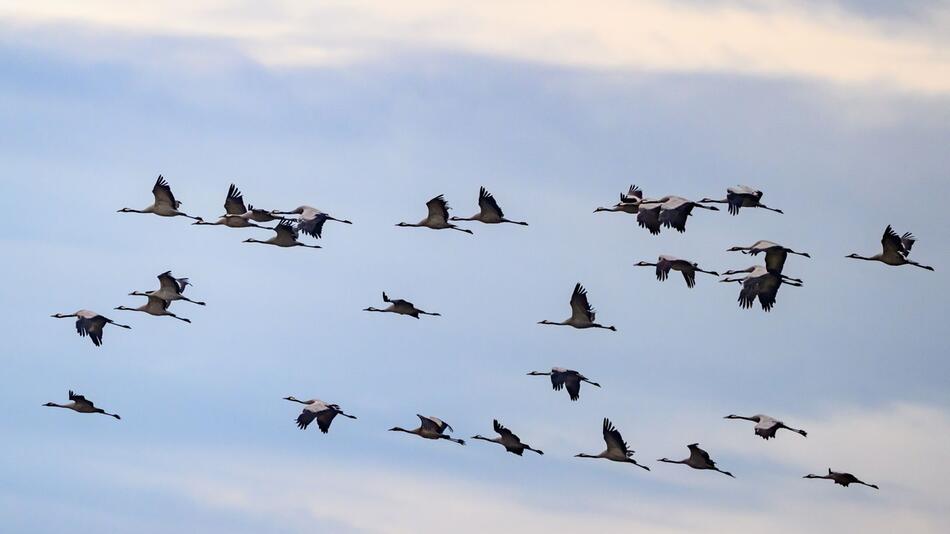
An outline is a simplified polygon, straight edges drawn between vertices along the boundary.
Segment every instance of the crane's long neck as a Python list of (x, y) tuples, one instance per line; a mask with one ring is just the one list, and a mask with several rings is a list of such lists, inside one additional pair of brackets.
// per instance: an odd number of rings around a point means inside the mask
[(705, 198), (701, 200), (698, 202), (703, 203), (719, 203), (726, 204), (729, 202), (728, 199), (717, 200), (715, 199)]
[(602, 453), (598, 455), (592, 455), (584, 453), (580, 453), (576, 455), (576, 457), (587, 458), (601, 458), (603, 457), (603, 453)]
[(679, 460), (679, 461), (663, 458), (658, 460), (660, 462), (675, 464), (687, 464), (689, 460)]
[(739, 419), (751, 421), (756, 422), (758, 422), (758, 419), (753, 417), (735, 415), (729, 418), (734, 419)]
[(491, 439), (480, 435), (476, 435), (470, 439), (474, 439), (486, 441), (494, 443), (499, 443), (501, 442), (497, 439)]
[(46, 404), (45, 405), (45, 406), (50, 407), (64, 408), (71, 409), (72, 407), (73, 406), (59, 404), (51, 402)]

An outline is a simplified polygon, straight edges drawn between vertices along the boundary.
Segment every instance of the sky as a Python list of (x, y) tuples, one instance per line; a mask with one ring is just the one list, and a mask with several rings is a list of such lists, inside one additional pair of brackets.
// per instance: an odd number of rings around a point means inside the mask
[[(559, 2), (300, 2), (0, 2), (0, 151), (3, 213), (4, 388), (0, 388), (0, 511), (2, 532), (429, 532), (433, 531), (772, 532), (945, 532), (950, 521), (946, 450), (950, 439), (950, 339), (946, 332), (950, 230), (943, 208), (950, 193), (950, 7), (944, 2), (767, 2), (674, 0)], [(326, 226), (320, 251), (242, 244), (273, 235), (264, 230), (192, 226), (187, 219), (115, 213), (120, 207), (144, 208), (157, 174), (165, 175), (185, 211), (211, 219), (220, 214), (228, 185), (235, 182), (254, 206), (285, 210), (307, 203), (355, 224)], [(749, 267), (754, 259), (725, 249), (770, 239), (813, 256), (789, 258), (785, 273), (806, 280), (803, 288), (783, 288), (772, 313), (737, 307), (738, 286), (701, 275), (692, 290), (675, 274), (663, 284), (634, 263), (670, 253), (718, 271)], [(647, 234), (629, 215), (594, 213), (634, 182), (649, 196), (722, 197), (729, 185), (748, 184), (766, 192), (763, 201), (786, 214), (744, 208), (738, 216), (697, 210), (684, 233)], [(426, 200), (444, 193), (457, 216), (475, 214), (480, 185), (493, 192), (508, 216), (531, 225), (470, 225), (475, 234), (394, 227), (424, 218)], [(443, 418), (464, 438), (490, 434), (494, 417), (546, 455), (517, 457), (492, 444), (433, 442), (385, 430), (417, 425), (416, 412)], [(156, 275), (168, 269), (193, 281), (187, 293), (209, 305), (172, 304), (192, 324), (112, 309), (142, 304), (130, 291), (154, 289)], [(874, 254), (887, 224), (918, 236), (911, 256), (936, 272), (844, 259), (848, 253)], [(618, 326), (618, 333), (539, 326), (537, 320), (563, 320), (576, 282), (586, 285), (601, 322)], [(358, 420), (338, 418), (327, 435), (294, 427), (299, 406), (280, 399), (289, 395), (338, 403)], [(572, 455), (602, 451), (601, 420), (608, 416), (650, 470)], [(134, 327), (106, 329), (102, 348), (78, 337), (71, 322), (48, 317), (85, 307)], [(604, 387), (584, 387), (576, 404), (527, 371), (576, 368)], [(753, 435), (752, 423), (723, 420), (730, 414), (770, 414), (809, 434), (782, 433), (767, 442)], [(421, 319), (365, 313), (384, 292), (443, 315)], [(654, 461), (685, 458), (695, 441), (737, 479)], [(44, 402), (64, 402), (72, 388), (123, 420), (42, 408)], [(800, 478), (829, 469), (851, 472), (882, 490)]]

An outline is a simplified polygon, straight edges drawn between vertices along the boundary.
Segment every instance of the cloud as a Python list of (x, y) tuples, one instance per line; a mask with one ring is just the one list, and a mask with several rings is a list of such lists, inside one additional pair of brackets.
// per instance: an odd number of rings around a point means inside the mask
[[(129, 448), (104, 443), (87, 445), (81, 465), (40, 446), (35, 451), (43, 465), (29, 471), (40, 478), (48, 471), (71, 479), (70, 487), (85, 488), (88, 480), (107, 485), (127, 498), (146, 494), (188, 503), (189, 508), (234, 519), (242, 517), (263, 528), (309, 532), (317, 525), (333, 525), (335, 530), (386, 532), (482, 532), (488, 529), (527, 532), (575, 531), (684, 533), (717, 531), (742, 532), (860, 531), (865, 532), (938, 532), (947, 521), (945, 481), (950, 468), (939, 460), (950, 437), (950, 414), (926, 405), (897, 404), (874, 409), (843, 409), (823, 418), (788, 418), (810, 430), (808, 439), (789, 433), (767, 442), (752, 435), (751, 423), (720, 422), (721, 433), (705, 436), (715, 443), (714, 457), (729, 456), (736, 480), (679, 466), (657, 466), (649, 473), (602, 461), (581, 462), (552, 447), (544, 457), (514, 458), (492, 448), (445, 448), (418, 439), (410, 444), (428, 451), (431, 460), (397, 466), (392, 453), (337, 456), (310, 442), (305, 453), (264, 451), (230, 446), (149, 447)], [(799, 475), (822, 470), (829, 465), (882, 485), (879, 493), (863, 487), (842, 488), (825, 481), (804, 481)], [(491, 468), (479, 467), (475, 476), (463, 466), (472, 460), (490, 462)], [(529, 475), (531, 466), (546, 469), (538, 479)], [(747, 465), (732, 465), (740, 454)]]
[(426, 0), (387, 2), (373, 0), (310, 2), (290, 0), (261, 7), (254, 3), (198, 2), (135, 3), (99, 1), (77, 3), (64, 0), (0, 6), (0, 17), (21, 29), (53, 24), (82, 25), (133, 35), (154, 35), (222, 40), (252, 59), (270, 66), (314, 66), (337, 65), (415, 50), (475, 54), (536, 63), (585, 68), (688, 72), (729, 72), (763, 76), (798, 77), (842, 84), (872, 84), (931, 94), (950, 93), (950, 49), (947, 36), (938, 30), (950, 17), (950, 11), (933, 6), (931, 17), (883, 21), (879, 18), (867, 19), (836, 7), (800, 6), (790, 2), (697, 4), (656, 0), (622, 2), (615, 0), (575, 1), (446, 3)]

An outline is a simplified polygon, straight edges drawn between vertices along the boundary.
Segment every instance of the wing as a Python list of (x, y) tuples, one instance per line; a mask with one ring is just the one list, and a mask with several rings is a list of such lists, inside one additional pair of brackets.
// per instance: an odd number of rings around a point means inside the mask
[(688, 288), (693, 288), (695, 285), (695, 280), (696, 274), (695, 270), (691, 269), (682, 270), (682, 274), (687, 284)]
[(487, 191), (484, 187), (481, 187), (478, 201), (480, 209), (482, 213), (491, 213), (493, 212), (500, 218), (505, 216), (492, 194)]
[(567, 377), (565, 373), (552, 371), (551, 375), (550, 375), (552, 386), (555, 391), (560, 391), (564, 386)]
[(626, 456), (633, 452), (629, 450), (628, 446), (624, 441), (620, 433), (607, 418), (604, 418), (603, 425), (603, 437), (607, 446), (608, 450), (612, 449), (622, 451)]
[(635, 202), (643, 199), (643, 194), (641, 189), (635, 185), (631, 185), (626, 195), (621, 194), (621, 198), (623, 202)]
[(742, 288), (739, 295), (738, 301), (741, 308), (746, 309), (751, 308), (759, 292), (759, 285), (760, 287), (759, 277), (747, 277), (742, 283)]
[(298, 234), (291, 221), (287, 220), (281, 220), (278, 224), (273, 230), (277, 233), (277, 238), (289, 238), (295, 240), (297, 239)]
[(242, 192), (232, 183), (229, 188), (226, 200), (224, 206), (226, 213), (232, 215), (242, 215), (246, 213), (247, 209), (244, 202)]
[(665, 226), (674, 228), (680, 233), (685, 232), (685, 228), (686, 222), (691, 210), (691, 207), (675, 199), (662, 205), (658, 219)]
[(441, 222), (447, 222), (449, 217), (448, 212), (449, 206), (443, 195), (438, 195), (438, 196), (430, 200), (426, 203), (428, 210), (428, 218), (430, 221)]
[(595, 311), (589, 303), (586, 290), (580, 283), (577, 283), (574, 289), (570, 302), (572, 310), (572, 317), (581, 317), (585, 318), (591, 322), (595, 320)]
[(318, 413), (304, 408), (301, 413), (296, 420), (298, 428), (302, 429), (306, 429), (311, 422), (318, 416)]
[(656, 235), (660, 233), (659, 208), (647, 209), (641, 207), (638, 212), (637, 217), (637, 222), (640, 227), (648, 229), (652, 235)]
[(885, 255), (898, 255), (906, 257), (909, 253), (915, 239), (910, 233), (906, 233), (901, 237), (888, 225), (885, 230), (881, 240), (883, 251)]
[(714, 468), (715, 462), (711, 460), (711, 459), (708, 453), (702, 449), (698, 447), (698, 444), (693, 444), (688, 446), (690, 451), (690, 460), (700, 460), (707, 463)]
[(337, 414), (335, 410), (331, 409), (327, 409), (317, 413), (316, 417), (318, 426), (322, 433), (328, 433), (330, 425)]
[(668, 258), (664, 256), (660, 256), (657, 262), (656, 269), (655, 271), (657, 280), (661, 281), (665, 281), (668, 277), (669, 272), (672, 266), (672, 261)]
[(69, 400), (82, 404), (86, 404), (90, 407), (94, 407), (94, 404), (90, 401), (86, 399), (83, 395), (75, 394), (71, 389), (68, 393)]
[(179, 207), (180, 203), (175, 198), (167, 181), (160, 174), (152, 190), (152, 191), (156, 205), (163, 204), (175, 209)]
[(564, 384), (571, 400), (575, 401), (579, 399), (580, 380), (577, 375), (569, 375), (564, 378)]
[(423, 429), (441, 434), (446, 429), (453, 431), (452, 427), (443, 421), (435, 417), (428, 416), (424, 416), (417, 414), (421, 421)]
[(496, 433), (497, 433), (504, 439), (509, 438), (520, 442), (520, 439), (515, 435), (508, 429), (502, 425), (496, 420), (493, 420), (493, 427)]
[(772, 272), (781, 273), (784, 267), (788, 254), (784, 248), (776, 245), (767, 249), (765, 257), (765, 265), (768, 271)]
[[(179, 284), (179, 281), (172, 276), (171, 271), (167, 271), (157, 276), (160, 283), (160, 291), (175, 293), (181, 293), (182, 288)], [(187, 279), (184, 279), (186, 286), (187, 284)]]
[(297, 230), (316, 238), (322, 238), (322, 229), (328, 217), (326, 213), (319, 212), (312, 218), (299, 220), (297, 224)]

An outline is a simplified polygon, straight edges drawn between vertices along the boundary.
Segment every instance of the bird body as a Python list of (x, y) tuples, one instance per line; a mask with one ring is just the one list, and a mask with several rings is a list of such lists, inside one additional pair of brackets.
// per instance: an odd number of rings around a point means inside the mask
[(263, 241), (250, 238), (243, 241), (246, 243), (257, 243), (276, 246), (284, 248), (299, 247), (320, 249), (322, 247), (318, 245), (309, 245), (298, 241), (298, 233), (291, 222), (286, 220), (281, 220), (272, 230), (276, 232), (276, 236)]
[(160, 174), (152, 190), (154, 200), (153, 204), (143, 209), (139, 210), (128, 208), (122, 208), (117, 212), (126, 213), (136, 213), (153, 214), (165, 217), (170, 217), (181, 216), (199, 221), (202, 221), (201, 217), (197, 217), (191, 216), (178, 210), (182, 202), (176, 200), (167, 181)]
[(180, 317), (173, 313), (168, 311), (170, 302), (153, 295), (146, 295), (148, 299), (147, 303), (137, 308), (131, 308), (123, 306), (119, 306), (115, 308), (116, 310), (133, 311), (146, 313), (155, 316), (166, 316), (174, 318), (184, 322), (191, 323), (190, 319)]
[(754, 433), (766, 440), (770, 439), (775, 437), (776, 433), (779, 429), (786, 429), (797, 433), (807, 438), (807, 432), (803, 430), (793, 428), (788, 426), (781, 421), (767, 415), (759, 414), (747, 417), (732, 414), (724, 417), (727, 419), (741, 419), (755, 422)]
[(184, 296), (183, 293), (186, 287), (191, 284), (188, 278), (176, 278), (172, 276), (171, 271), (167, 271), (157, 276), (160, 283), (160, 289), (153, 291), (134, 291), (128, 294), (131, 296), (138, 296), (155, 297), (170, 302), (181, 300), (195, 304), (205, 306), (206, 302), (196, 301)]
[(94, 403), (85, 398), (84, 396), (76, 394), (71, 389), (68, 393), (68, 397), (71, 402), (66, 404), (60, 404), (49, 402), (42, 406), (63, 408), (72, 410), (78, 413), (96, 413), (110, 416), (116, 419), (121, 419), (119, 415), (106, 412), (102, 409), (95, 406)]
[(842, 485), (843, 487), (847, 487), (851, 484), (858, 484), (867, 486), (875, 489), (879, 489), (878, 485), (866, 483), (858, 479), (852, 473), (834, 472), (829, 467), (827, 475), (821, 475), (809, 474), (804, 476), (803, 478), (817, 479), (826, 479), (833, 480), (835, 484)]
[(716, 471), (731, 477), (736, 478), (731, 473), (722, 470), (717, 467), (716, 462), (712, 460), (707, 452), (699, 447), (698, 443), (688, 445), (691, 454), (687, 459), (675, 461), (664, 458), (657, 460), (666, 463), (674, 463), (686, 465), (694, 469), (703, 470), (711, 470)]
[(77, 319), (75, 324), (77, 332), (82, 338), (88, 336), (95, 346), (101, 346), (102, 342), (103, 329), (106, 324), (110, 324), (127, 329), (131, 329), (131, 326), (118, 323), (93, 311), (83, 309), (71, 314), (67, 314), (57, 313), (50, 316), (54, 318), (70, 318), (74, 317)]
[(703, 203), (723, 203), (728, 204), (728, 210), (730, 214), (737, 215), (741, 207), (753, 208), (757, 207), (782, 214), (783, 210), (771, 208), (761, 203), (763, 192), (750, 187), (742, 185), (727, 188), (727, 195), (725, 199), (719, 200), (704, 198), (698, 202)]
[(421, 315), (440, 316), (440, 313), (427, 312), (417, 308), (410, 302), (402, 299), (390, 299), (387, 294), (383, 291), (383, 301), (390, 304), (387, 308), (381, 309), (370, 307), (364, 309), (364, 311), (389, 313), (393, 313), (410, 316), (419, 319)]
[(441, 194), (429, 200), (426, 204), (428, 213), (426, 218), (415, 224), (411, 223), (401, 222), (396, 225), (402, 227), (424, 227), (437, 230), (442, 229), (451, 229), (473, 234), (471, 230), (458, 227), (457, 225), (451, 223), (448, 212), (450, 208), (443, 195)]
[(845, 257), (870, 261), (878, 261), (891, 266), (911, 265), (922, 268), (927, 270), (934, 271), (934, 267), (921, 264), (909, 259), (909, 255), (912, 247), (916, 240), (912, 234), (908, 232), (899, 237), (889, 224), (885, 230), (881, 240), (882, 248), (882, 252), (868, 257), (863, 256), (853, 253)]
[(598, 383), (591, 381), (585, 376), (574, 370), (557, 367), (553, 367), (550, 372), (544, 372), (534, 371), (527, 373), (530, 376), (550, 376), (552, 387), (555, 391), (559, 391), (565, 387), (572, 401), (578, 401), (581, 382), (585, 382), (597, 387), (602, 387)]
[(521, 456), (526, 449), (543, 456), (543, 452), (521, 442), (520, 438), (502, 425), (501, 425), (496, 418), (493, 422), (494, 431), (499, 434), (499, 438), (487, 438), (480, 435), (475, 435), (470, 439), (475, 439), (497, 443), (505, 447), (508, 452)]
[(586, 289), (579, 283), (577, 283), (572, 294), (570, 302), (572, 313), (571, 317), (561, 322), (555, 322), (547, 320), (542, 320), (538, 324), (550, 325), (569, 326), (580, 329), (595, 328), (617, 331), (614, 326), (605, 326), (595, 322), (596, 316), (596, 312), (589, 302)]
[(718, 276), (720, 275), (714, 271), (707, 271), (699, 268), (697, 263), (666, 255), (660, 255), (656, 263), (650, 263), (645, 261), (641, 261), (633, 265), (636, 266), (650, 266), (655, 267), (656, 276), (658, 281), (665, 281), (668, 277), (670, 270), (675, 270), (681, 272), (689, 289), (695, 287), (695, 278), (697, 272)]
[(478, 203), (480, 209), (479, 213), (467, 218), (459, 217), (451, 217), (450, 221), (475, 221), (487, 224), (493, 224), (508, 223), (527, 226), (528, 222), (508, 220), (504, 217), (504, 213), (500, 207), (492, 194), (487, 191), (484, 187), (480, 188)]
[(417, 417), (421, 420), (421, 424), (418, 428), (411, 430), (404, 429), (400, 427), (394, 427), (388, 430), (413, 434), (423, 438), (436, 440), (443, 439), (448, 440), (463, 445), (465, 444), (464, 440), (452, 438), (444, 433), (447, 430), (454, 432), (454, 429), (447, 423), (438, 418), (430, 416), (424, 416), (417, 413)]
[(604, 418), (602, 430), (603, 434), (603, 438), (607, 446), (606, 450), (597, 455), (591, 455), (583, 453), (576, 454), (575, 457), (588, 458), (599, 458), (606, 459), (617, 462), (630, 463), (649, 471), (649, 467), (640, 464), (631, 457), (635, 453), (624, 440), (619, 432), (607, 418)]
[(330, 404), (318, 399), (312, 399), (305, 401), (299, 400), (292, 396), (290, 396), (283, 399), (305, 405), (301, 413), (296, 419), (297, 426), (302, 430), (306, 429), (315, 419), (320, 430), (324, 434), (328, 433), (331, 424), (333, 420), (338, 414), (348, 418), (357, 419), (352, 415), (344, 413), (338, 404)]
[(637, 214), (643, 197), (642, 191), (635, 185), (631, 185), (627, 193), (620, 193), (620, 202), (611, 207), (599, 207), (594, 210), (594, 213), (601, 212), (618, 212), (630, 214)]
[(782, 273), (788, 254), (794, 254), (810, 258), (809, 253), (798, 252), (767, 240), (760, 240), (748, 247), (736, 246), (732, 247), (726, 251), (739, 251), (745, 254), (749, 254), (754, 256), (760, 253), (765, 253), (765, 266), (771, 272)]
[(270, 213), (273, 215), (289, 215), (298, 214), (297, 230), (318, 239), (322, 237), (322, 232), (324, 224), (328, 221), (335, 221), (347, 224), (353, 224), (348, 220), (335, 218), (314, 207), (304, 205), (290, 211), (274, 211)]

